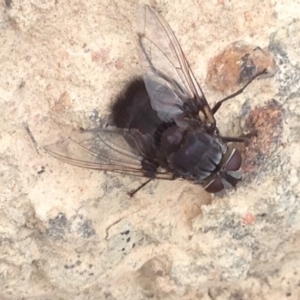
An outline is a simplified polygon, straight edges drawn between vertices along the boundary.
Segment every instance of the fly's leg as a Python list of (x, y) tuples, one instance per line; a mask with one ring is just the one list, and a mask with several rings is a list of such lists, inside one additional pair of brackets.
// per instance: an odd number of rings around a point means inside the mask
[(251, 138), (257, 136), (257, 131), (255, 130), (248, 134), (239, 136), (240, 137), (221, 137), (223, 141), (227, 143), (230, 142), (241, 142), (246, 144), (247, 145), (250, 141)]
[(149, 179), (146, 181), (137, 188), (129, 192), (128, 193), (129, 196), (131, 197), (135, 194), (150, 182), (152, 179)]
[(263, 71), (257, 74), (250, 80), (246, 83), (244, 87), (243, 87), (239, 90), (232, 94), (217, 102), (212, 109), (212, 113), (214, 114), (218, 111), (222, 104), (228, 100), (232, 99), (233, 98), (242, 93), (249, 84), (255, 79), (259, 76), (267, 73), (267, 69), (264, 69)]

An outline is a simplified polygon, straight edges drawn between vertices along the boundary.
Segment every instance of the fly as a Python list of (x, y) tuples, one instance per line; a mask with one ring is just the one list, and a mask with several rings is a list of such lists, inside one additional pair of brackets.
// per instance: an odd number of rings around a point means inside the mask
[(242, 160), (240, 152), (236, 149), (228, 146), (228, 142), (245, 142), (247, 137), (225, 137), (220, 134), (216, 124), (215, 115), (224, 102), (242, 93), (247, 86), (258, 76), (267, 72), (265, 70), (253, 77), (244, 87), (233, 94), (219, 101), (212, 108), (208, 103), (190, 68), (177, 39), (166, 20), (154, 9), (147, 5), (142, 8), (141, 15), (142, 22), (138, 36), (141, 53), (141, 65), (143, 72), (143, 78), (136, 78), (130, 82), (112, 106), (111, 123), (108, 127), (82, 131), (75, 131), (66, 139), (45, 148), (49, 154), (62, 161), (79, 167), (102, 170), (143, 177), (172, 180), (180, 177), (202, 185), (209, 193), (215, 193), (227, 188), (235, 187), (241, 179), (241, 166)]

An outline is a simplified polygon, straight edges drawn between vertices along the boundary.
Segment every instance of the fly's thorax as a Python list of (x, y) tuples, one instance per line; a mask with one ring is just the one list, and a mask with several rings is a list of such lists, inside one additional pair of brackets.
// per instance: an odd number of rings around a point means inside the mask
[[(173, 150), (168, 153), (168, 159), (169, 165), (172, 171), (177, 174), (177, 176), (194, 181), (201, 182), (205, 179), (217, 168), (221, 161), (225, 151), (223, 142), (218, 138), (210, 135), (200, 130), (192, 130), (189, 129), (185, 130), (175, 131), (169, 130), (167, 137), (168, 137), (168, 142), (172, 140), (173, 148), (169, 147), (168, 150)], [(177, 135), (178, 139), (176, 140)]]
[(186, 133), (186, 129), (181, 128), (176, 125), (174, 125), (164, 130), (161, 135), (160, 144), (160, 151), (164, 153), (166, 157), (168, 157), (178, 150), (181, 146), (184, 141), (184, 137)]

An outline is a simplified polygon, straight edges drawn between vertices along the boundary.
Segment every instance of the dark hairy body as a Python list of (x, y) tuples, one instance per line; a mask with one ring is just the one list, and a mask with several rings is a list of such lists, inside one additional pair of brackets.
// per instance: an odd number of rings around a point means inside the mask
[[(145, 154), (145, 158), (142, 164), (146, 173), (145, 177), (155, 178), (157, 168), (161, 167), (174, 174), (174, 179), (179, 177), (191, 180), (197, 183), (201, 183), (206, 179), (210, 180), (209, 175), (213, 172), (219, 172), (221, 169), (222, 153), (226, 151), (227, 147), (218, 137), (214, 137), (204, 132), (200, 126), (184, 128), (180, 127), (174, 122), (164, 122), (158, 116), (156, 111), (152, 108), (150, 99), (144, 82), (142, 78), (136, 78), (129, 83), (116, 100), (111, 107), (111, 124), (119, 128), (136, 129), (144, 135), (149, 135), (153, 140), (155, 147)], [(238, 156), (230, 166), (231, 170), (238, 170), (241, 162)], [(226, 176), (231, 185), (235, 186), (239, 178)]]

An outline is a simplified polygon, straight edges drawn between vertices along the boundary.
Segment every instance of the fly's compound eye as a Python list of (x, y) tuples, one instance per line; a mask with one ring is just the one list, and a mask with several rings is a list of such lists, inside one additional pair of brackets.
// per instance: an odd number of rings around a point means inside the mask
[(233, 149), (229, 158), (223, 167), (223, 172), (221, 172), (222, 181), (225, 187), (225, 188), (230, 187), (235, 187), (238, 182), (242, 179), (241, 168), (242, 161), (241, 154), (235, 149)]
[(224, 170), (219, 173), (205, 186), (205, 190), (210, 193), (216, 193), (221, 191), (225, 188), (235, 187), (237, 183), (241, 178), (241, 173), (240, 169), (242, 162), (241, 154), (235, 149), (233, 149), (229, 154), (228, 159), (223, 162), (223, 166), (222, 169)]
[(224, 186), (220, 176), (215, 177), (211, 182), (210, 182), (208, 186), (205, 187), (205, 190), (210, 193), (216, 193), (222, 191), (224, 188)]
[(225, 171), (227, 172), (234, 171), (238, 171), (240, 169), (242, 162), (241, 154), (235, 149), (234, 149), (231, 154), (229, 158), (225, 164), (224, 165)]

